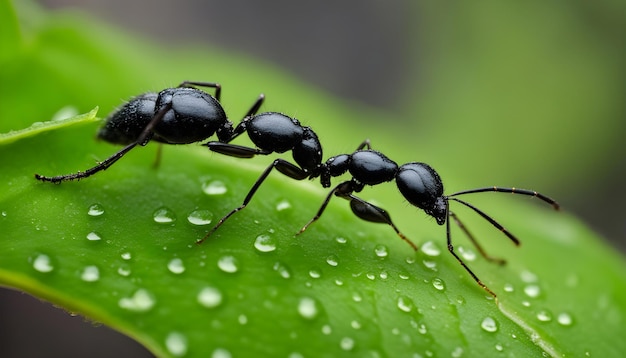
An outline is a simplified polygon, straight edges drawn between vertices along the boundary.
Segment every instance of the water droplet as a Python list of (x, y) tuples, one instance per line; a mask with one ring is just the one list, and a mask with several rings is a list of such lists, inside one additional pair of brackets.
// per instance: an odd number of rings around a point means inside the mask
[(40, 254), (34, 259), (33, 264), (34, 269), (38, 271), (43, 273), (47, 273), (53, 271), (54, 267), (49, 256), (44, 254)]
[(170, 260), (167, 266), (169, 271), (175, 274), (180, 274), (184, 272), (185, 268), (182, 259), (178, 258), (172, 258), (174, 259)]
[(309, 320), (314, 319), (318, 315), (319, 311), (316, 301), (313, 299), (308, 297), (304, 297), (300, 299), (297, 309), (299, 314), (304, 318)]
[(321, 331), (322, 329), (322, 333), (326, 335), (330, 335), (332, 333), (332, 329), (331, 326), (327, 325), (323, 325)]
[(360, 329), (361, 327), (361, 323), (355, 320), (354, 319), (351, 323), (351, 327), (354, 329)]
[(138, 289), (133, 295), (132, 297), (121, 298), (118, 303), (119, 306), (124, 309), (135, 312), (147, 312), (155, 305), (156, 301), (153, 295), (148, 291), (144, 289)]
[(257, 236), (257, 237), (254, 243), (254, 247), (260, 252), (270, 252), (275, 250), (276, 248), (276, 241), (273, 237), (269, 235), (264, 234)]
[(221, 348), (216, 348), (212, 353), (211, 358), (232, 358), (232, 354), (228, 350)]
[(367, 278), (371, 280), (375, 280), (376, 277), (375, 274), (371, 273), (367, 273), (366, 276)]
[(209, 308), (213, 308), (218, 306), (223, 302), (223, 297), (221, 291), (216, 288), (212, 287), (205, 287), (197, 294), (197, 301), (203, 306)]
[(421, 251), (425, 254), (429, 256), (439, 256), (441, 252), (434, 242), (430, 241), (427, 241), (420, 247)]
[(131, 253), (129, 252), (125, 252), (121, 254), (121, 257), (122, 259), (127, 261), (131, 259), (132, 257)]
[(101, 239), (102, 238), (98, 234), (94, 232), (91, 232), (87, 234), (86, 238), (90, 241), (100, 241)]
[(481, 323), (481, 328), (486, 331), (489, 332), (496, 332), (498, 329), (497, 323), (494, 318), (487, 316), (489, 317), (484, 318), (482, 322)]
[(187, 340), (186, 336), (181, 333), (177, 332), (172, 332), (167, 335), (165, 342), (166, 347), (169, 352), (173, 355), (178, 357), (183, 356), (187, 353), (188, 346), (187, 345)]
[(496, 350), (500, 352), (502, 352), (504, 349), (502, 345), (500, 344), (496, 344), (495, 347)]
[(129, 276), (131, 273), (131, 271), (129, 267), (125, 266), (120, 266), (117, 271), (118, 274), (125, 277)]
[(552, 320), (552, 315), (549, 311), (543, 310), (541, 311), (539, 311), (536, 316), (538, 320), (544, 322), (548, 322)]
[(313, 278), (320, 278), (321, 276), (321, 272), (317, 269), (311, 269), (309, 272), (310, 277)]
[(513, 292), (514, 290), (514, 286), (512, 284), (508, 283), (504, 285), (504, 291), (507, 292)]
[(338, 264), (338, 257), (335, 255), (331, 255), (326, 258), (326, 262), (331, 266), (336, 267)]
[(397, 307), (402, 311), (407, 312), (411, 312), (414, 308), (414, 302), (409, 298), (405, 296), (400, 296), (397, 301)]
[(459, 358), (463, 356), (464, 351), (462, 347), (456, 347), (454, 351), (451, 352), (451, 357), (455, 358)]
[(419, 324), (417, 328), (418, 332), (423, 335), (427, 333), (427, 328), (424, 323), (420, 324)]
[(442, 291), (446, 288), (445, 287), (444, 281), (438, 278), (434, 278), (432, 281), (432, 283), (433, 287), (440, 291)]
[(101, 216), (103, 213), (104, 215), (104, 209), (102, 205), (98, 204), (94, 204), (90, 206), (88, 210), (88, 215), (94, 217)]
[(235, 257), (229, 255), (225, 256), (224, 256), (219, 259), (217, 264), (220, 269), (224, 272), (229, 273), (234, 273), (238, 271), (238, 261)]
[(288, 267), (284, 264), (280, 262), (277, 262), (273, 265), (273, 269), (277, 272), (278, 272), (280, 276), (286, 279), (290, 278), (291, 277), (291, 273)]
[(459, 246), (458, 249), (459, 252), (463, 258), (464, 259), (467, 261), (474, 261), (476, 258), (476, 253), (473, 251), (464, 247), (465, 246)]
[(537, 275), (529, 271), (525, 270), (520, 273), (520, 278), (521, 278), (523, 282), (529, 283), (536, 282), (538, 278), (537, 279)]
[(437, 271), (437, 265), (435, 261), (424, 260), (423, 262), (422, 260), (423, 265), (427, 268), (433, 271)]
[(86, 282), (94, 282), (99, 280), (99, 270), (97, 266), (92, 265), (90, 266), (86, 266), (83, 270), (82, 274), (81, 275), (81, 279)]
[(240, 314), (238, 317), (238, 321), (240, 325), (244, 325), (247, 324), (248, 320), (247, 316), (243, 314)]
[(343, 237), (338, 237), (335, 239), (337, 243), (342, 244), (343, 244), (347, 243), (347, 239)]
[(213, 214), (211, 211), (207, 210), (196, 210), (192, 212), (187, 216), (187, 218), (188, 222), (194, 225), (202, 226), (203, 225), (207, 225), (211, 223), (213, 218)]
[(283, 211), (291, 208), (291, 206), (290, 202), (285, 199), (277, 203), (276, 208), (277, 211)]
[(355, 344), (355, 340), (349, 337), (345, 337), (341, 339), (340, 344), (341, 349), (342, 349), (345, 351), (349, 351), (353, 349)]
[(202, 189), (205, 194), (210, 195), (222, 195), (226, 193), (228, 189), (227, 188), (225, 184), (221, 181), (217, 180), (213, 181), (208, 181), (203, 183), (202, 185)]
[(573, 320), (571, 315), (567, 313), (563, 312), (564, 313), (560, 313), (557, 317), (557, 322), (562, 325), (565, 326), (570, 326), (573, 324)]
[(527, 296), (531, 298), (535, 298), (539, 296), (541, 292), (540, 287), (536, 285), (526, 285), (528, 286), (524, 287), (524, 292)]
[(352, 298), (354, 302), (360, 302), (362, 301), (362, 297), (358, 292), (357, 294), (356, 292), (352, 294)]
[(384, 258), (388, 256), (388, 249), (386, 246), (382, 245), (376, 245), (374, 249), (375, 255), (380, 258)]
[(176, 219), (174, 212), (169, 209), (165, 207), (162, 207), (158, 209), (153, 213), (153, 220), (157, 223), (164, 224), (173, 223)]
[(338, 286), (342, 286), (343, 284), (343, 280), (339, 279), (335, 279), (335, 284)]
[(381, 273), (379, 275), (380, 278), (384, 280), (388, 278), (388, 273), (385, 271), (381, 271)]
[(7, 216), (7, 212), (6, 211), (2, 211), (1, 214), (2, 217), (6, 217)]

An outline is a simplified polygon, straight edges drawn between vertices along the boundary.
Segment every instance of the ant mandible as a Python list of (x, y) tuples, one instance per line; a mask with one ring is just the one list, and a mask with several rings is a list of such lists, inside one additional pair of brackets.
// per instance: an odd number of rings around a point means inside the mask
[(433, 217), (439, 225), (446, 225), (447, 249), (481, 287), (496, 299), (494, 292), (486, 286), (457, 254), (452, 243), (450, 227), (450, 217), (467, 236), (483, 257), (492, 262), (504, 264), (504, 260), (492, 257), (487, 254), (459, 218), (449, 208), (450, 201), (455, 201), (473, 210), (512, 240), (515, 245), (519, 245), (520, 241), (499, 223), (478, 208), (456, 197), (470, 193), (491, 192), (499, 192), (534, 196), (558, 209), (559, 205), (556, 201), (536, 191), (514, 188), (489, 187), (466, 190), (447, 195), (443, 194), (443, 184), (437, 172), (428, 164), (416, 162), (407, 163), (400, 166), (380, 152), (371, 149), (370, 142), (366, 139), (354, 153), (338, 155), (330, 158), (322, 165), (321, 184), (325, 187), (330, 187), (330, 179), (348, 172), (352, 178), (339, 184), (332, 189), (323, 202), (317, 213), (296, 235), (303, 233), (311, 224), (320, 218), (332, 197), (336, 196), (350, 201), (350, 207), (356, 216), (366, 221), (377, 223), (384, 223), (392, 227), (398, 235), (417, 252), (418, 246), (404, 236), (394, 224), (386, 211), (354, 195), (353, 192), (360, 192), (366, 184), (371, 186), (394, 180), (400, 192), (408, 202)]

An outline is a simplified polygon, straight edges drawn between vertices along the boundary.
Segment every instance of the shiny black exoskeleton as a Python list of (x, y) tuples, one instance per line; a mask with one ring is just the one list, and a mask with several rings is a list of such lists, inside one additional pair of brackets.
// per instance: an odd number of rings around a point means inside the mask
[(518, 246), (519, 240), (495, 220), (474, 206), (455, 197), (465, 194), (484, 192), (501, 192), (534, 196), (558, 209), (558, 203), (552, 199), (535, 191), (512, 188), (488, 187), (468, 190), (445, 195), (442, 181), (437, 172), (427, 164), (416, 162), (407, 163), (399, 166), (385, 155), (370, 148), (369, 141), (364, 141), (353, 154), (344, 154), (332, 157), (323, 164), (320, 174), (323, 187), (330, 187), (330, 180), (347, 172), (352, 178), (339, 184), (332, 189), (322, 204), (317, 213), (297, 234), (304, 232), (310, 224), (319, 219), (333, 196), (337, 196), (350, 201), (350, 206), (355, 215), (364, 220), (377, 223), (384, 223), (392, 227), (398, 235), (414, 249), (419, 250), (417, 246), (399, 231), (386, 211), (352, 194), (361, 191), (367, 185), (376, 185), (394, 180), (400, 192), (408, 202), (433, 217), (439, 225), (446, 225), (447, 245), (449, 251), (482, 288), (494, 297), (496, 296), (470, 269), (456, 253), (452, 243), (450, 229), (450, 218), (452, 218), (484, 257), (493, 262), (503, 264), (505, 260), (489, 257), (462, 222), (449, 208), (449, 201), (456, 201), (473, 210), (502, 232)]
[[(145, 93), (132, 99), (108, 117), (104, 125), (98, 133), (98, 138), (105, 140), (112, 143), (126, 145), (122, 149), (94, 167), (82, 172), (66, 175), (48, 177), (35, 174), (36, 179), (58, 183), (64, 181), (86, 178), (109, 167), (137, 145), (145, 146), (151, 140), (167, 144), (187, 144), (205, 140), (216, 133), (220, 141), (228, 140), (232, 135), (232, 124), (228, 119), (219, 101), (222, 87), (217, 83), (185, 81), (175, 88), (168, 88), (158, 93)], [(193, 86), (215, 88), (215, 97), (194, 87)]]
[[(311, 128), (302, 126), (298, 120), (279, 113), (269, 112), (247, 116), (233, 131), (233, 135), (229, 140), (222, 142), (209, 142), (205, 144), (213, 151), (230, 156), (242, 158), (248, 158), (258, 155), (265, 155), (273, 153), (283, 153), (291, 150), (296, 165), (283, 159), (275, 159), (264, 171), (251, 188), (241, 205), (227, 213), (197, 244), (201, 243), (223, 224), (232, 215), (246, 207), (258, 189), (274, 168), (285, 175), (293, 179), (300, 180), (319, 176), (324, 167), (322, 163), (322, 147), (316, 134)], [(241, 146), (227, 143), (246, 131), (256, 148)], [(256, 105), (261, 105), (262, 97)]]

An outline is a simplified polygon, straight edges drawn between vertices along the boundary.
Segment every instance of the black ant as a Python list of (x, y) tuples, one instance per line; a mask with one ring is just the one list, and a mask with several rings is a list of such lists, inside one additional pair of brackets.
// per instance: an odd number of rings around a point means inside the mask
[(350, 207), (356, 216), (366, 221), (389, 224), (399, 236), (417, 251), (419, 247), (403, 235), (393, 223), (388, 213), (384, 210), (354, 195), (353, 192), (359, 192), (367, 185), (375, 185), (395, 180), (399, 190), (406, 200), (434, 218), (439, 225), (446, 225), (447, 246), (449, 251), (482, 288), (495, 298), (495, 294), (479, 279), (456, 253), (452, 244), (450, 228), (450, 218), (452, 218), (482, 255), (488, 260), (500, 264), (505, 264), (504, 260), (488, 256), (483, 249), (461, 221), (449, 208), (449, 201), (455, 201), (473, 210), (506, 235), (517, 246), (521, 242), (499, 223), (485, 213), (469, 203), (455, 197), (466, 194), (485, 192), (499, 192), (534, 196), (558, 209), (559, 205), (556, 201), (535, 191), (513, 188), (489, 187), (466, 190), (447, 195), (443, 195), (443, 184), (437, 172), (427, 164), (415, 162), (408, 163), (400, 166), (380, 152), (371, 149), (369, 141), (365, 140), (354, 153), (334, 156), (326, 161), (321, 172), (321, 182), (324, 187), (330, 187), (330, 178), (349, 172), (352, 178), (339, 184), (332, 189), (322, 204), (317, 213), (296, 235), (301, 234), (322, 215), (332, 197), (336, 196), (350, 201)]
[[(99, 131), (97, 137), (111, 143), (126, 145), (122, 149), (90, 169), (72, 174), (49, 177), (35, 174), (36, 179), (56, 183), (66, 181), (83, 179), (108, 168), (132, 149), (138, 145), (144, 146), (152, 140), (165, 144), (188, 144), (201, 141), (216, 133), (220, 141), (227, 141), (232, 135), (232, 124), (227, 118), (225, 112), (220, 103), (221, 86), (217, 83), (184, 81), (178, 87), (165, 89), (158, 93), (146, 93), (133, 98), (119, 109), (108, 117), (104, 125)], [(215, 88), (215, 97), (194, 87), (194, 86)], [(258, 111), (257, 103), (249, 111)]]
[(229, 141), (246, 131), (250, 139), (255, 144), (256, 148), (247, 147), (221, 142), (209, 142), (205, 144), (210, 150), (233, 157), (250, 158), (256, 155), (266, 155), (274, 152), (281, 153), (291, 150), (293, 158), (297, 165), (280, 158), (273, 161), (264, 171), (254, 184), (246, 196), (242, 204), (228, 213), (201, 239), (195, 243), (200, 244), (211, 235), (232, 215), (246, 207), (258, 189), (274, 168), (285, 175), (293, 179), (300, 180), (319, 177), (323, 169), (322, 158), (322, 147), (316, 134), (311, 128), (302, 126), (298, 120), (279, 113), (270, 112), (247, 116), (235, 129)]

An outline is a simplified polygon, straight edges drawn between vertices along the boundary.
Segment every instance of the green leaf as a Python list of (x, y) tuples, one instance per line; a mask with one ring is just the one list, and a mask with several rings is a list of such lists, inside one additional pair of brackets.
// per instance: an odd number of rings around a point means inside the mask
[[(444, 229), (417, 210), (405, 204), (392, 183), (361, 192), (363, 199), (374, 200), (390, 212), (397, 226), (423, 250), (415, 253), (386, 226), (362, 222), (353, 216), (345, 202), (334, 198), (323, 217), (300, 236), (293, 236), (317, 211), (327, 192), (316, 183), (300, 182), (272, 173), (246, 209), (235, 215), (204, 244), (195, 245), (221, 216), (240, 204), (250, 187), (273, 158), (246, 160), (225, 158), (196, 145), (164, 147), (162, 164), (155, 169), (156, 144), (135, 149), (106, 171), (83, 181), (55, 185), (35, 181), (33, 174), (56, 175), (85, 170), (120, 148), (93, 140), (97, 127), (95, 110), (78, 118), (52, 122), (21, 130), (49, 118), (68, 105), (85, 112), (97, 105), (107, 113), (124, 98), (186, 79), (215, 80), (224, 83), (224, 106), (241, 116), (261, 90), (268, 94), (267, 109), (297, 113), (303, 124), (313, 126), (323, 142), (326, 157), (351, 150), (367, 136), (373, 136), (373, 145), (393, 158), (430, 161), (432, 157), (406, 150), (407, 129), (372, 120), (391, 116), (371, 108), (342, 104), (263, 64), (214, 51), (160, 51), (84, 17), (34, 15), (22, 23), (21, 32), (10, 32), (23, 46), (8, 46), (15, 51), (0, 72), (0, 97), (12, 106), (0, 106), (1, 129), (10, 133), (0, 137), (0, 233), (0, 283), (20, 289), (128, 334), (159, 356), (202, 356), (229, 351), (233, 356), (268, 355), (336, 356), (340, 355), (423, 356), (537, 356), (544, 352), (553, 356), (619, 356), (626, 348), (620, 333), (626, 330), (626, 271), (623, 259), (602, 244), (598, 237), (566, 212), (554, 212), (542, 205), (523, 205), (525, 199), (486, 194), (471, 198), (523, 241), (519, 249), (472, 212), (454, 208), (491, 254), (507, 259), (506, 267), (487, 263), (455, 227), (453, 243), (475, 273), (500, 297), (498, 307), (446, 250)], [(446, 184), (453, 187), (464, 178), (442, 175)], [(451, 159), (436, 164), (442, 174), (454, 165)], [(472, 133), (476, 141), (488, 140)]]
[[(153, 145), (133, 151), (108, 170), (85, 180), (57, 185), (35, 181), (33, 173), (52, 175), (84, 169), (116, 150), (114, 146), (89, 140), (95, 125), (73, 120), (73, 125), (48, 130), (0, 145), (0, 161), (24, 163), (4, 170), (0, 177), (9, 189), (0, 196), (1, 223), (5, 237), (0, 243), (0, 280), (123, 331), (161, 356), (204, 356), (224, 351), (236, 356), (262, 354), (267, 356), (366, 354), (404, 356), (409, 354), (482, 356), (496, 354), (534, 356), (544, 351), (551, 355), (595, 355), (623, 351), (624, 341), (613, 333), (623, 328), (626, 294), (623, 262), (593, 240), (593, 235), (565, 214), (538, 207), (510, 210), (521, 219), (509, 227), (524, 240), (522, 249), (511, 249), (502, 238), (488, 250), (501, 253), (510, 263), (502, 268), (486, 262), (455, 232), (463, 253), (473, 270), (500, 296), (500, 309), (446, 251), (441, 228), (427, 235), (411, 229), (411, 237), (425, 249), (416, 254), (386, 226), (361, 222), (350, 214), (345, 202), (332, 202), (322, 219), (299, 237), (293, 234), (313, 215), (324, 194), (314, 183), (301, 183), (273, 174), (246, 209), (233, 217), (201, 246), (193, 244), (212, 227), (205, 220), (214, 221), (239, 203), (263, 168), (233, 159), (225, 159), (197, 146), (166, 147), (160, 168), (151, 168), (157, 149)], [(389, 211), (397, 214), (403, 207), (395, 203)], [(601, 346), (591, 344), (598, 338), (607, 343)], [(425, 220), (420, 226), (437, 226)], [(93, 113), (82, 120), (93, 121)], [(39, 148), (56, 148), (42, 152)]]

